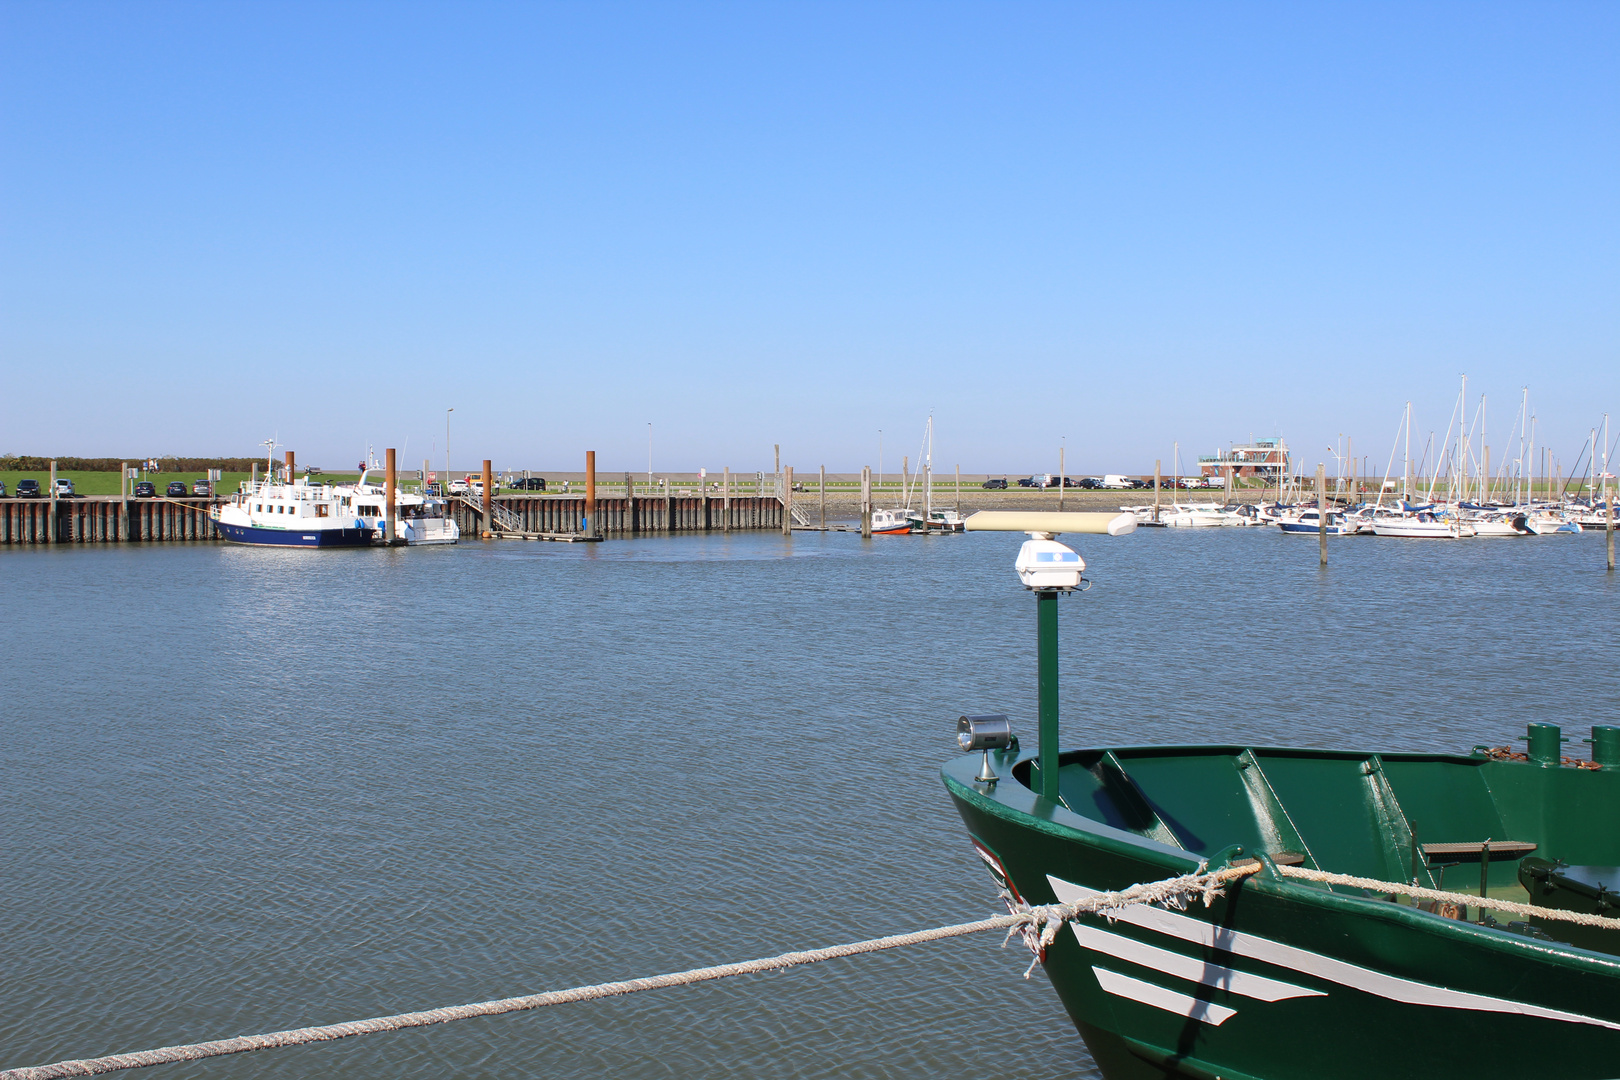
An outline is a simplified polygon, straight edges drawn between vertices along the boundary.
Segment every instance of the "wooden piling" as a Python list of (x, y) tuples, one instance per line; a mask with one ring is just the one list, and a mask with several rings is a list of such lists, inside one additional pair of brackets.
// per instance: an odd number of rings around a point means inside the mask
[(1156, 459), (1155, 463), (1154, 478), (1154, 522), (1159, 521), (1160, 517), (1161, 468), (1162, 463), (1162, 459)]
[(786, 468), (781, 500), (782, 518), (782, 531), (784, 536), (790, 536), (792, 528), (792, 493), (794, 469), (791, 465)]
[(823, 464), (820, 468), (819, 492), (820, 506), (819, 525), (821, 529), (826, 530), (826, 471)]
[(397, 483), (396, 452), (394, 448), (386, 448), (385, 453), (385, 507), (384, 540), (391, 545), (395, 542), (397, 531), (396, 519), (397, 509)]
[(127, 462), (120, 462), (121, 492), (117, 521), (117, 540), (125, 542), (131, 540), (130, 531), (129, 499), (131, 494), (128, 476), (129, 470)]
[(49, 470), (49, 496), (47, 526), (47, 542), (53, 545), (58, 542), (58, 530), (59, 526), (58, 511), (58, 501), (56, 489), (56, 460), (51, 458)]
[(955, 465), (955, 512), (960, 516), (961, 508), (961, 485), (960, 464)]
[(1317, 468), (1316, 481), (1319, 524), (1319, 563), (1320, 567), (1326, 567), (1328, 562), (1327, 529), (1328, 514), (1325, 495), (1326, 488), (1325, 479), (1325, 463), (1319, 463)]
[(872, 473), (870, 465), (862, 468), (861, 485), (861, 534), (863, 538), (870, 538), (872, 534)]
[(601, 535), (597, 522), (596, 491), (595, 450), (587, 450), (586, 457), (585, 498), (583, 521), (575, 523), (587, 536), (597, 536)]
[(725, 467), (723, 473), (722, 498), (722, 531), (729, 533), (731, 522), (731, 476), (729, 467)]
[(295, 452), (288, 449), (285, 453), (285, 469), (286, 471), (285, 482), (290, 484), (294, 481), (295, 475)]
[(1605, 526), (1607, 557), (1607, 570), (1611, 572), (1615, 570), (1615, 544), (1614, 540), (1615, 520), (1614, 495), (1610, 493), (1607, 474), (1605, 474), (1601, 486), (1603, 490), (1606, 509), (1605, 518)]
[(1064, 510), (1066, 470), (1065, 459), (1066, 446), (1060, 446), (1060, 470), (1058, 480), (1058, 489), (1059, 493), (1058, 504), (1058, 509), (1060, 512)]

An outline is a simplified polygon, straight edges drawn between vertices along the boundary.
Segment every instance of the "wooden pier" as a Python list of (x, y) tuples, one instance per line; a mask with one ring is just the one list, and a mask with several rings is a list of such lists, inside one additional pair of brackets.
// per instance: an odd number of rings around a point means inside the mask
[[(578, 494), (497, 494), (490, 502), (489, 523), (477, 501), (453, 499), (449, 508), (466, 540), (476, 540), (487, 531), (495, 537), (569, 542), (658, 533), (781, 530), (785, 512), (782, 501), (774, 496), (726, 496), (715, 494), (597, 497), (594, 528), (587, 528), (586, 499)], [(121, 499), (114, 495), (56, 499), (0, 498), (0, 546), (35, 544), (81, 544), (222, 541), (209, 512), (218, 500), (163, 498)]]

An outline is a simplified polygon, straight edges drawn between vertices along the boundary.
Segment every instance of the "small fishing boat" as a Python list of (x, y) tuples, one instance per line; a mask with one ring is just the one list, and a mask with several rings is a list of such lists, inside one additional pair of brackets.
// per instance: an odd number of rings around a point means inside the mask
[(1059, 532), (1125, 532), (1129, 526), (1028, 515), (970, 516), (967, 531), (1031, 531), (1016, 563), (1020, 579), (1037, 597), (1039, 691), (1035, 746), (1022, 745), (1007, 716), (963, 716), (956, 727), (962, 755), (945, 765), (942, 778), (977, 855), (1010, 908), (1083, 902), (1139, 884), (1219, 871), (1225, 885), (1091, 914), (1074, 908), (1025, 938), (1106, 1079), (1289, 1080), (1420, 1076), (1430, 1080), (1514, 1080), (1551, 1071), (1562, 1077), (1595, 1080), (1620, 1074), (1620, 914), (1620, 794), (1620, 726), (1593, 726), (1591, 761), (1565, 758), (1557, 726), (1531, 723), (1526, 752), (1480, 745), (1464, 755), (1221, 745), (1059, 747), (1056, 600), (1081, 586), (1084, 560), (1052, 538)]
[(873, 535), (908, 535), (913, 532), (914, 519), (908, 511), (901, 509), (873, 509), (872, 514), (872, 526), (871, 531)]

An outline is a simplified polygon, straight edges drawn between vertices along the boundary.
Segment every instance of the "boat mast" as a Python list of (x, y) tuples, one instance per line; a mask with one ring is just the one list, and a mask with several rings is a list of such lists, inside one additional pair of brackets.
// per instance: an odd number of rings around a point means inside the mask
[(930, 413), (927, 423), (926, 434), (926, 454), (924, 470), (924, 522), (931, 520), (931, 503), (932, 485), (931, 478), (932, 456), (932, 414)]
[(1404, 421), (1405, 433), (1405, 446), (1403, 466), (1403, 474), (1402, 497), (1403, 503), (1410, 501), (1411, 466), (1410, 455), (1410, 436), (1411, 402), (1407, 401), (1405, 408), (1405, 417)]

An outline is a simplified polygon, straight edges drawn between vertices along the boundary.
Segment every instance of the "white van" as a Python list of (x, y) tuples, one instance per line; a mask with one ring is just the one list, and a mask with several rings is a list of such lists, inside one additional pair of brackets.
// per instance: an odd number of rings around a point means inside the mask
[(1131, 489), (1136, 487), (1127, 476), (1120, 474), (1108, 474), (1103, 477), (1101, 487), (1108, 489)]

